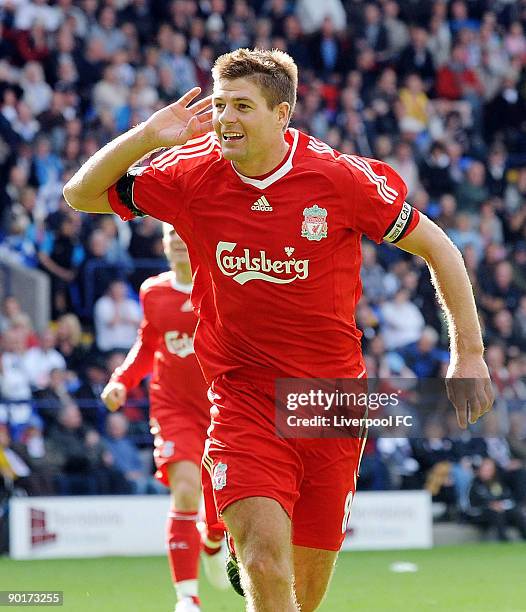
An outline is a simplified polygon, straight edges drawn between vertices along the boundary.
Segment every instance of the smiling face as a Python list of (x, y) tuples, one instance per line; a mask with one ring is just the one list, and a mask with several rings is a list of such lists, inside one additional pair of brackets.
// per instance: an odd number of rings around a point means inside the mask
[[(254, 175), (262, 174), (272, 169), (282, 159), (284, 146), (284, 130), (288, 122), (291, 106), (286, 102), (281, 102), (271, 109), (260, 88), (253, 80), (246, 78), (238, 78), (233, 80), (221, 79), (214, 84), (213, 99), (213, 125), (222, 147), (224, 157), (234, 162), (240, 171), (250, 172)], [(274, 163), (276, 151), (282, 156)]]

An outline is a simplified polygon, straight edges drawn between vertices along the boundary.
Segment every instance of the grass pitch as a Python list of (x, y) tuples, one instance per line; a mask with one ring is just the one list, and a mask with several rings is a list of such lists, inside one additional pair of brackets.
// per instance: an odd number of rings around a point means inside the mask
[[(351, 552), (341, 553), (330, 591), (319, 612), (427, 612), (526, 612), (526, 544), (484, 544), (446, 547), (423, 551)], [(74, 612), (172, 612), (175, 599), (164, 557), (134, 558), (114, 558), (99, 559), (20, 561), (0, 557), (0, 590), (64, 590), (64, 606), (60, 609)], [(201, 584), (202, 612), (243, 612), (243, 600), (232, 591), (220, 592), (210, 587), (203, 577)], [(395, 573), (389, 567), (395, 562), (406, 562), (417, 565), (417, 572)]]

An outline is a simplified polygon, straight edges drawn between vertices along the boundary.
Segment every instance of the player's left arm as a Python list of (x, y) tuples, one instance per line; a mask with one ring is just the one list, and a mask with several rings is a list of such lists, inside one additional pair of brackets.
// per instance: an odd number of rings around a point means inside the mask
[(475, 423), (479, 417), (490, 410), (495, 400), (487, 366), (483, 360), (484, 346), (471, 284), (460, 252), (443, 231), (425, 215), (420, 213), (417, 225), (406, 235), (395, 243), (398, 248), (423, 258), (429, 267), (432, 281), (448, 320), (451, 356), (446, 383), (449, 397), (455, 407), (459, 424), (462, 428), (466, 428), (468, 422)]

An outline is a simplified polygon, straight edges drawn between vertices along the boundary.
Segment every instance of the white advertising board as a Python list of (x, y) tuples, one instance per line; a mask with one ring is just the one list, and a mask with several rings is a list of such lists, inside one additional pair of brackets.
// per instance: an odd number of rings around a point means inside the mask
[(386, 491), (384, 492), (358, 492), (353, 502), (345, 540), (342, 550), (376, 550), (422, 548), (432, 548), (432, 520), (431, 497), (427, 491)]
[(122, 496), (42, 497), (12, 498), (10, 502), (10, 555), (16, 559), (87, 557), (118, 555), (159, 555), (165, 552), (165, 524), (170, 497), (164, 496)]
[[(116, 555), (138, 556), (145, 555), (162, 555), (165, 551), (165, 527), (169, 496), (85, 496), (81, 497), (40, 497), (12, 498), (10, 502), (10, 556), (16, 559), (92, 557)], [(354, 500), (343, 550), (366, 550), (420, 548), (432, 547), (431, 499), (428, 493), (422, 491), (392, 492), (359, 492)]]

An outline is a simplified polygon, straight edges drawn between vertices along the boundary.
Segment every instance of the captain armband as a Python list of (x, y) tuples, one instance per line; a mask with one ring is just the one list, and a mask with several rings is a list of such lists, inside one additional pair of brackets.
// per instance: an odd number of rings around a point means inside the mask
[(121, 203), (136, 217), (144, 217), (148, 215), (143, 212), (135, 205), (133, 193), (134, 191), (135, 176), (140, 172), (134, 172), (135, 168), (132, 168), (116, 182), (115, 189)]
[(404, 201), (399, 214), (389, 227), (386, 232), (383, 238), (384, 241), (392, 243), (396, 243), (405, 236), (412, 223), (414, 211), (411, 205)]

